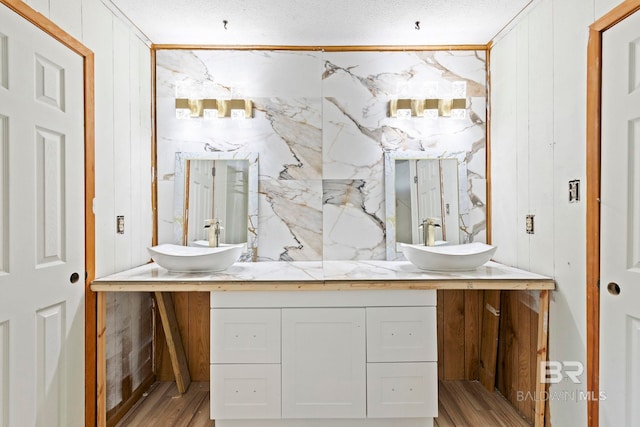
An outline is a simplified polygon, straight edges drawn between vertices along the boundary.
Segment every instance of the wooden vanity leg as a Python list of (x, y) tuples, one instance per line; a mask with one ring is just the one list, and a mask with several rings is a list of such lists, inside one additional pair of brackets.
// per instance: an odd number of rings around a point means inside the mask
[(546, 394), (546, 388), (547, 384), (541, 380), (543, 365), (547, 360), (548, 327), (549, 309), (549, 290), (540, 290), (538, 328), (536, 378), (536, 385), (535, 420), (534, 427), (544, 427), (545, 423), (545, 408), (547, 403), (545, 398)]
[(178, 391), (183, 394), (189, 387), (191, 380), (187, 362), (176, 317), (173, 303), (169, 292), (155, 292), (156, 300), (158, 307), (163, 329), (165, 336)]
[(97, 332), (96, 355), (96, 380), (97, 384), (96, 405), (96, 423), (97, 427), (106, 427), (107, 423), (106, 420), (107, 416), (106, 403), (106, 316), (106, 292), (97, 292), (97, 317), (96, 322)]

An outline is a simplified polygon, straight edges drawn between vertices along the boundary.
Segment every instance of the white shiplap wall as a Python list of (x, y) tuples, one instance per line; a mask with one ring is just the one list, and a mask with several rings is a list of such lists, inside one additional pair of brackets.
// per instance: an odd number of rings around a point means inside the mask
[[(151, 151), (151, 80), (150, 49), (147, 41), (129, 22), (116, 15), (99, 0), (27, 0), (27, 4), (52, 20), (64, 30), (79, 40), (95, 53), (96, 129), (96, 201), (95, 205), (96, 223), (96, 273), (98, 277), (145, 263), (149, 258), (145, 248), (151, 243), (152, 232), (150, 155)], [(125, 215), (125, 235), (117, 235), (115, 231), (117, 215)]]
[[(100, 0), (30, 0), (25, 2), (50, 19), (93, 51), (95, 55), (95, 171), (96, 277), (103, 276), (145, 263), (150, 258), (145, 248), (151, 244), (152, 230), (151, 189), (151, 57), (148, 42), (127, 20), (116, 14)], [(129, 378), (134, 390), (151, 371), (151, 300), (148, 294), (109, 294), (107, 304), (107, 409), (115, 407), (122, 399), (122, 381)], [(125, 215), (125, 234), (116, 234), (116, 215)]]
[[(502, 35), (491, 50), (491, 103), (492, 242), (498, 246), (497, 261), (555, 277), (557, 288), (551, 298), (549, 359), (557, 361), (579, 361), (586, 364), (586, 203), (586, 78), (588, 30), (589, 25), (618, 4), (621, 0), (541, 0), (506, 34)], [(581, 385), (566, 381), (551, 387), (552, 395), (569, 397), (550, 400), (551, 424), (556, 425), (587, 425), (586, 401), (570, 394), (586, 390), (586, 377), (583, 373)], [(580, 178), (582, 200), (578, 203), (568, 203), (568, 181)], [(526, 235), (524, 222), (526, 213), (535, 214), (535, 235)]]

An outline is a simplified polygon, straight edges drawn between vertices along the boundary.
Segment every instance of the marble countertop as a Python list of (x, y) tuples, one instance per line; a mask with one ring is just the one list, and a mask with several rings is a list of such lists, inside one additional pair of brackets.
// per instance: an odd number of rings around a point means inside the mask
[(407, 261), (323, 261), (297, 262), (275, 262), (235, 263), (223, 272), (189, 273), (178, 273), (170, 272), (154, 263), (148, 264), (94, 280), (91, 286), (92, 291), (188, 291), (283, 290), (337, 290), (360, 289), (555, 289), (554, 279), (490, 261), (476, 270), (461, 272), (432, 272), (419, 269)]

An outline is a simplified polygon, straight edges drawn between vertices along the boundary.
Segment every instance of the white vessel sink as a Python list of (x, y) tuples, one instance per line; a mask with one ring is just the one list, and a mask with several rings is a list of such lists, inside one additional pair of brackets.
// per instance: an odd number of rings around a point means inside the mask
[(174, 272), (201, 272), (220, 271), (225, 269), (232, 265), (240, 257), (244, 244), (230, 245), (215, 248), (203, 247), (183, 246), (172, 244), (162, 244), (147, 249), (155, 262), (162, 267)]
[(497, 248), (497, 247), (477, 242), (467, 244), (455, 245), (427, 246), (401, 243), (401, 248), (407, 259), (416, 266), (421, 269), (437, 271), (463, 271), (472, 270), (484, 264), (491, 259)]

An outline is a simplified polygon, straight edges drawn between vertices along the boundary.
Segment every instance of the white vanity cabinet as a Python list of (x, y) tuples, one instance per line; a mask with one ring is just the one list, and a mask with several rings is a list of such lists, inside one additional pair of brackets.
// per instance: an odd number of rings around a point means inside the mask
[(429, 290), (386, 291), (369, 290), (349, 292), (316, 291), (294, 292), (211, 292), (211, 417), (218, 427), (322, 427), (326, 426), (417, 427), (432, 426), (438, 407), (437, 380), (436, 292)]

